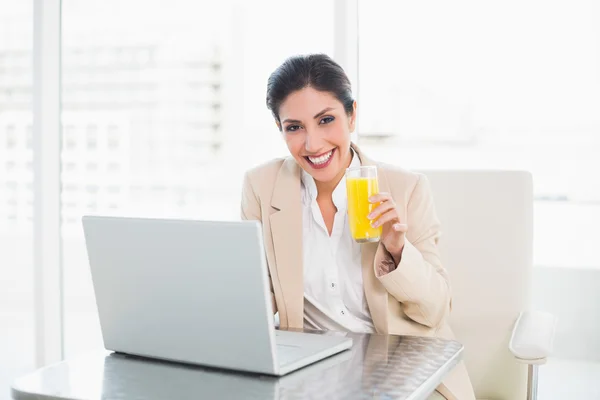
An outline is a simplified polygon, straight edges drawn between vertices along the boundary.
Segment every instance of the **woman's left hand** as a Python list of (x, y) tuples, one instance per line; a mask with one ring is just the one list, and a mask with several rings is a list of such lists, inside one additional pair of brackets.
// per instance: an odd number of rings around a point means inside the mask
[(377, 227), (382, 226), (382, 234), (380, 241), (392, 256), (397, 266), (400, 261), (405, 242), (405, 235), (408, 229), (407, 225), (401, 222), (399, 217), (399, 213), (395, 203), (390, 194), (386, 193), (380, 193), (370, 197), (369, 202), (373, 204), (380, 203), (368, 216), (373, 227)]

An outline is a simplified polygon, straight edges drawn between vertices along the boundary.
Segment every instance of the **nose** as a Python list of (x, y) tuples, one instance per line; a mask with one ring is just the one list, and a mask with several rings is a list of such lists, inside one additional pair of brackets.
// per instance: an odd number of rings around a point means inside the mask
[(319, 132), (315, 130), (309, 130), (307, 129), (306, 133), (305, 148), (306, 152), (312, 154), (319, 154), (320, 151), (324, 149), (325, 145), (325, 140)]

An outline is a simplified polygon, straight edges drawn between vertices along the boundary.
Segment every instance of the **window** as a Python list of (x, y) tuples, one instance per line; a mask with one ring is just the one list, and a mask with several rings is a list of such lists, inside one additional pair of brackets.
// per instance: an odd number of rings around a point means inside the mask
[(18, 188), (18, 183), (14, 181), (7, 181), (5, 185), (6, 189), (12, 191), (16, 191)]
[[(600, 267), (599, 252), (581, 251), (573, 258), (572, 247), (595, 249), (595, 226), (600, 224), (600, 185), (596, 184), (599, 170), (600, 128), (600, 60), (597, 56), (597, 15), (591, 2), (577, 0), (564, 7), (561, 3), (535, 0), (494, 3), (465, 0), (449, 2), (361, 1), (359, 35), (359, 142), (365, 150), (383, 161), (396, 162), (401, 159), (404, 167), (412, 169), (441, 168), (503, 168), (531, 170), (534, 176), (536, 204), (534, 259), (537, 266)], [(570, 234), (558, 236), (552, 226), (561, 220), (561, 230)]]
[(76, 146), (76, 136), (75, 138), (76, 132), (75, 127), (72, 125), (66, 125), (63, 129), (63, 140), (64, 146), (66, 150), (73, 150)]
[(94, 150), (97, 148), (98, 142), (98, 127), (95, 125), (88, 125), (86, 129), (87, 141), (87, 149), (90, 150)]
[(100, 187), (92, 185), (87, 185), (86, 187), (86, 191), (90, 194), (94, 194), (98, 193)]
[(107, 135), (107, 145), (108, 149), (112, 151), (116, 150), (119, 146), (119, 135), (118, 126), (113, 124), (112, 124), (108, 126)]
[(16, 129), (14, 125), (10, 125), (6, 127), (6, 148), (9, 150), (14, 149), (17, 145), (17, 134)]
[[(285, 148), (264, 102), (267, 78), (274, 68), (293, 53), (320, 52), (333, 53), (333, 0), (309, 1), (300, 8), (294, 3), (268, 1), (248, 3), (232, 0), (210, 4), (189, 0), (175, 0), (166, 8), (161, 0), (105, 1), (101, 2), (62, 0), (62, 112), (64, 121), (72, 121), (72, 136), (84, 138), (84, 146), (64, 146), (69, 152), (68, 162), (80, 164), (95, 161), (100, 165), (93, 182), (85, 182), (86, 196), (64, 192), (64, 202), (86, 202), (75, 210), (83, 212), (91, 198), (98, 205), (94, 212), (112, 214), (131, 210), (153, 216), (162, 215), (237, 219), (242, 172), (250, 165), (284, 153)], [(100, 345), (100, 333), (82, 231), (62, 227), (65, 297), (65, 342), (67, 355)], [(310, 30), (292, 28), (286, 15), (293, 15), (296, 21), (312, 21)], [(212, 193), (199, 198), (188, 193)]]
[(119, 169), (119, 164), (115, 163), (109, 163), (108, 166), (108, 171), (111, 172), (118, 172), (120, 168)]
[(72, 184), (67, 184), (63, 186), (63, 191), (65, 192), (69, 192), (73, 193), (77, 192), (77, 186)]
[(115, 150), (119, 147), (119, 143), (117, 139), (109, 138), (107, 145), (110, 151), (111, 150)]
[(29, 140), (27, 127), (31, 125), (32, 57), (33, 2), (25, 1), (0, 0), (0, 188), (0, 357), (2, 366), (0, 370), (0, 398), (5, 399), (9, 394), (7, 389), (17, 377), (29, 372), (34, 368), (33, 259), (31, 249), (33, 245), (32, 221), (29, 217), (33, 211), (33, 207), (27, 201), (32, 192), (29, 183), (33, 178), (32, 171), (26, 169), (23, 161), (32, 157), (31, 146), (25, 145)]
[(26, 127), (26, 148), (29, 150), (33, 149), (32, 148), (32, 141), (33, 129), (31, 124), (28, 124)]

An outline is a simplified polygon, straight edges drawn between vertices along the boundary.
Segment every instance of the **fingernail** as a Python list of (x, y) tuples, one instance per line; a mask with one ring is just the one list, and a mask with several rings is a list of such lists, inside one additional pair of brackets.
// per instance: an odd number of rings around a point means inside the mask
[(373, 219), (374, 216), (373, 213), (371, 213), (367, 215), (368, 220), (369, 219)]
[(370, 223), (371, 227), (376, 228), (378, 225), (378, 221), (374, 221)]

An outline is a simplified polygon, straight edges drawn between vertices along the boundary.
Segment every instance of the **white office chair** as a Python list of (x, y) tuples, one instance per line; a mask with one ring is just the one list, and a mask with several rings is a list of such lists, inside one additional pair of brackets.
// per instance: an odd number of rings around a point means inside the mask
[[(438, 215), (442, 225), (442, 233), (439, 243), (441, 256), (450, 276), (453, 296), (451, 325), (457, 337), (465, 346), (464, 360), (475, 390), (477, 399), (535, 399), (537, 395), (537, 366), (544, 363), (550, 350), (554, 332), (555, 318), (548, 314), (525, 313), (523, 318), (519, 318), (523, 311), (529, 311), (532, 273), (532, 234), (533, 208), (532, 179), (530, 173), (514, 171), (430, 171), (422, 171), (430, 181)], [(520, 324), (523, 334), (513, 337), (513, 330)]]

